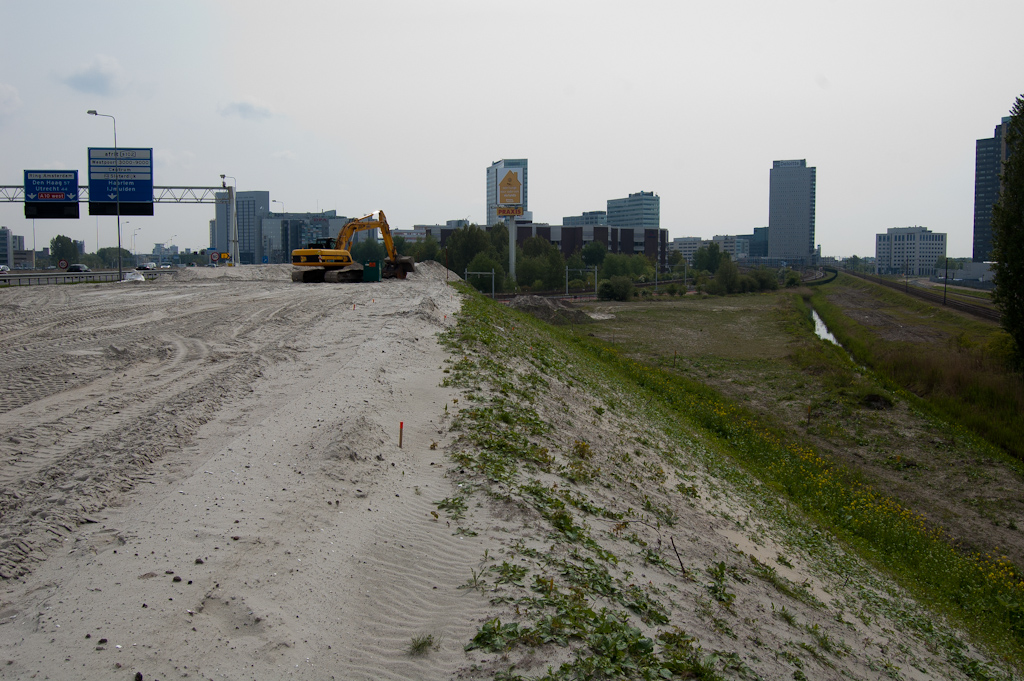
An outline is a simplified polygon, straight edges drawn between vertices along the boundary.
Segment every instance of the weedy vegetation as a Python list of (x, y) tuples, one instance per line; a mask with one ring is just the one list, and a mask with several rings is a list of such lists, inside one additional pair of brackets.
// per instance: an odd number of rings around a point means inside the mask
[(432, 634), (427, 634), (420, 636), (416, 636), (412, 638), (410, 645), (407, 651), (410, 655), (419, 656), (427, 654), (432, 649), (439, 647), (439, 642), (436, 642)]
[[(895, 662), (851, 646), (844, 637), (880, 637), (900, 644), (895, 629), (914, 643), (898, 655), (941, 676), (952, 671), (972, 679), (1002, 679), (1024, 663), (1024, 581), (1014, 565), (1002, 557), (962, 551), (942, 529), (870, 484), (854, 470), (824, 454), (798, 432), (782, 427), (691, 376), (695, 363), (676, 370), (649, 356), (638, 360), (599, 338), (551, 328), (463, 289), (467, 294), (457, 326), (442, 337), (453, 355), (444, 381), (464, 393), (453, 427), (461, 434), (449, 452), (461, 492), (437, 503), (451, 518), (471, 522), (467, 499), (477, 495), (531, 518), (536, 533), (505, 543), (500, 561), (472, 574), (468, 583), (506, 613), (484, 623), (465, 649), (500, 655), (489, 674), (521, 679), (507, 662), (528, 651), (569, 650), (536, 679), (621, 678), (756, 678), (764, 674), (809, 678), (841, 666), (855, 675), (900, 674)], [(703, 547), (688, 527), (698, 516), (765, 547), (760, 558), (727, 548)], [(838, 386), (866, 396), (879, 388), (828, 358), (807, 355), (803, 361), (820, 363)], [(778, 571), (794, 569), (796, 558), (830, 591), (828, 605), (809, 579), (798, 584)], [(750, 610), (757, 596), (771, 602), (775, 617), (760, 619)], [(756, 653), (768, 636), (787, 640), (781, 651)], [(793, 295), (789, 312), (779, 314), (783, 324), (802, 325)], [(990, 652), (986, 660), (944, 621), (969, 633), (970, 643)], [(716, 371), (714, 363), (705, 363), (701, 372)]]

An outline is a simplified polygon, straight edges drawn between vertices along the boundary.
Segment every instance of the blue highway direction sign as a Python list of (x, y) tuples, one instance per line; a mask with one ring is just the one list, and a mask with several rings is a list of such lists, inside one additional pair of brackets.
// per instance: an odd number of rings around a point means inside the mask
[(89, 148), (89, 178), (90, 214), (117, 214), (116, 204), (121, 203), (121, 215), (153, 215), (152, 148)]
[(24, 190), (26, 202), (78, 202), (78, 170), (24, 170)]
[(24, 170), (25, 218), (79, 219), (78, 186), (78, 170)]

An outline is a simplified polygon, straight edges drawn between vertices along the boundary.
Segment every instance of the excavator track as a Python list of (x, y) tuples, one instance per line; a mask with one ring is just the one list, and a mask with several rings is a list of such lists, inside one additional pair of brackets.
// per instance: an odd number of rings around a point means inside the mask
[(325, 275), (325, 270), (313, 268), (297, 268), (292, 270), (292, 281), (298, 283), (320, 283), (324, 281)]
[(354, 264), (344, 268), (330, 270), (326, 272), (323, 280), (328, 283), (357, 283), (363, 281), (363, 266)]

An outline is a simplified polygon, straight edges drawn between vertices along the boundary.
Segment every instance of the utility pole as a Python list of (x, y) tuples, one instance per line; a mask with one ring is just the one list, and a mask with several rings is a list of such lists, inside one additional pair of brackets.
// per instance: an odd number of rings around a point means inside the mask
[(944, 286), (943, 305), (946, 305), (947, 296), (948, 276), (948, 271), (949, 259), (947, 256), (945, 259), (945, 267)]

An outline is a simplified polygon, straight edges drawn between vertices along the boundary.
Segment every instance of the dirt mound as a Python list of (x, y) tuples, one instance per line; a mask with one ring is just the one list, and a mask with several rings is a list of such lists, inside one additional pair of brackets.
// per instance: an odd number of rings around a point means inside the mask
[[(175, 269), (170, 276), (164, 275), (157, 281), (182, 282), (222, 281), (226, 280), (239, 281), (290, 281), (293, 266), (287, 262), (283, 264), (245, 265), (234, 267), (191, 267)], [(417, 270), (407, 276), (411, 280), (456, 281), (462, 279), (453, 272), (449, 272), (442, 264), (435, 261), (427, 261), (414, 264)]]
[(517, 296), (508, 302), (509, 307), (523, 311), (551, 324), (558, 325), (579, 324), (592, 322), (592, 318), (569, 302), (560, 299), (531, 296)]
[(243, 265), (232, 267), (189, 267), (175, 269), (168, 281), (236, 280), (243, 281), (290, 281), (292, 264), (284, 264), (250, 265)]
[(461, 277), (449, 270), (442, 264), (433, 260), (429, 260), (415, 263), (415, 271), (407, 275), (407, 278), (413, 280), (420, 280), (425, 279), (439, 281), (461, 281)]

